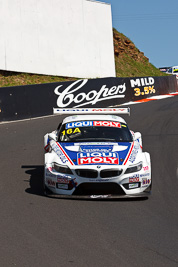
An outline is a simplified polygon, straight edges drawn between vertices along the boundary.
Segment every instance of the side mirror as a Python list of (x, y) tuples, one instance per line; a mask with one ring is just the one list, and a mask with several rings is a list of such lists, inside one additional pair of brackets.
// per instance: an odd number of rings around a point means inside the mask
[(135, 132), (134, 135), (133, 140), (134, 138), (134, 141), (138, 139), (141, 139), (141, 133), (139, 132)]
[(51, 140), (57, 141), (56, 131), (53, 132), (48, 135), (48, 138)]

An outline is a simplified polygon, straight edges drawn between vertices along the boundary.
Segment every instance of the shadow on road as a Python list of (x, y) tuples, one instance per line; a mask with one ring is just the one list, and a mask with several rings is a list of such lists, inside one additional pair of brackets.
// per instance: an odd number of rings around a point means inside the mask
[(29, 183), (30, 187), (25, 190), (27, 193), (32, 194), (43, 196), (44, 196), (43, 183), (44, 170), (44, 166), (42, 165), (24, 165), (26, 166), (21, 166), (21, 168), (26, 169), (25, 172), (26, 174), (30, 175)]

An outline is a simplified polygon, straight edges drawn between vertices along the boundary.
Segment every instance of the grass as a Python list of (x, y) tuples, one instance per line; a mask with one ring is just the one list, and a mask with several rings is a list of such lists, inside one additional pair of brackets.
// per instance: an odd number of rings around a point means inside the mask
[(141, 62), (136, 61), (132, 58), (130, 57), (126, 54), (124, 54), (119, 60), (115, 59), (116, 72), (116, 76), (119, 77), (131, 77), (158, 76), (165, 76), (165, 74), (161, 72), (157, 68), (147, 61)]
[(72, 81), (77, 79), (75, 78), (63, 77), (57, 76), (39, 75), (37, 74), (23, 73), (8, 71), (4, 71), (0, 70), (0, 87), (16, 86), (23, 85), (37, 84), (48, 83), (57, 82)]

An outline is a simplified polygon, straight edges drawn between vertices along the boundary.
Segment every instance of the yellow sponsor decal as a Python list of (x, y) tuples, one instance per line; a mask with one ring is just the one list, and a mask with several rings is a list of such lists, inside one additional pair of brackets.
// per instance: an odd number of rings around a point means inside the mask
[(68, 129), (63, 131), (62, 134), (65, 135), (67, 135), (65, 134), (69, 135), (77, 133), (81, 133), (80, 129), (78, 128), (70, 128)]

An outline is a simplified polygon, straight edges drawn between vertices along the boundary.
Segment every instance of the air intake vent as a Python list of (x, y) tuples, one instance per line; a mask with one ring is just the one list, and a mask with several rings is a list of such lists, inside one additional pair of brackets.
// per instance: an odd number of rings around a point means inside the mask
[(96, 170), (86, 169), (77, 169), (75, 170), (77, 175), (81, 177), (88, 178), (97, 178), (98, 176), (98, 172)]
[(114, 169), (108, 169), (106, 170), (102, 170), (100, 173), (101, 178), (108, 178), (120, 176), (122, 172), (122, 170)]
[(120, 195), (125, 195), (125, 193), (119, 185), (115, 183), (83, 183), (79, 185), (74, 192), (73, 195), (101, 195), (105, 194)]

